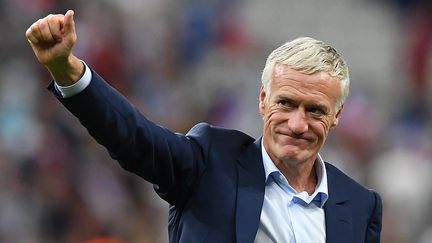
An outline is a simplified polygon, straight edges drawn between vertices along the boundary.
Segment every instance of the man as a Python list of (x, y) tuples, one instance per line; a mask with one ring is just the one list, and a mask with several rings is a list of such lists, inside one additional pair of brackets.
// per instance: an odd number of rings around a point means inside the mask
[(332, 47), (311, 38), (300, 38), (285, 44), (271, 53), (264, 69), (259, 99), (259, 109), (264, 122), (262, 139), (255, 140), (242, 132), (215, 127), (204, 123), (196, 125), (186, 135), (176, 134), (149, 121), (94, 71), (72, 54), (72, 49), (76, 41), (76, 35), (72, 10), (63, 15), (50, 15), (36, 22), (27, 30), (26, 35), (39, 61), (46, 66), (55, 81), (49, 87), (67, 109), (75, 115), (97, 141), (107, 148), (112, 158), (118, 160), (121, 166), (152, 183), (159, 196), (170, 204), (169, 221), (169, 242), (276, 242), (317, 243), (321, 242), (340, 243), (380, 242), (382, 203), (378, 194), (361, 186), (330, 164), (323, 162), (318, 153), (331, 129), (337, 125), (348, 93), (349, 79), (346, 63)]

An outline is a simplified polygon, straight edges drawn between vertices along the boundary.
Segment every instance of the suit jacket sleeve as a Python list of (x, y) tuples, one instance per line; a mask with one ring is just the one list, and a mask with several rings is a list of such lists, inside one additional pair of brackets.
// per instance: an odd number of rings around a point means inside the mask
[(382, 222), (382, 201), (380, 196), (377, 192), (373, 191), (372, 192), (375, 200), (373, 205), (372, 210), (371, 216), (368, 225), (366, 235), (366, 241), (364, 242), (371, 243), (378, 243), (380, 242), (380, 238)]
[(62, 98), (55, 89), (53, 83), (48, 87), (71, 113), (78, 118), (81, 123), (95, 140), (106, 148), (112, 158), (118, 160), (121, 166), (154, 184), (156, 192), (165, 200), (171, 204), (175, 204), (187, 195), (196, 180), (204, 169), (203, 142), (199, 146), (196, 139), (205, 133), (205, 126), (197, 125), (187, 136), (173, 133), (167, 129), (157, 125), (148, 120), (117, 91), (106, 83), (97, 73), (92, 70), (92, 79), (88, 87), (78, 94), (68, 98)]

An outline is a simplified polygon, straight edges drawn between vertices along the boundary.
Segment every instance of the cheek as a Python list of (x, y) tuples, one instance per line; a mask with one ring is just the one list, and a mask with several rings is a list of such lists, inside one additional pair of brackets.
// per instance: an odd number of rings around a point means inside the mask
[(279, 111), (275, 106), (271, 107), (265, 112), (264, 117), (264, 125), (266, 129), (272, 126), (274, 126), (284, 121), (286, 118), (285, 119), (283, 113)]
[(317, 128), (315, 132), (321, 139), (325, 140), (330, 130), (331, 126), (331, 122), (329, 120), (325, 120), (325, 121), (320, 122), (318, 126), (317, 124)]

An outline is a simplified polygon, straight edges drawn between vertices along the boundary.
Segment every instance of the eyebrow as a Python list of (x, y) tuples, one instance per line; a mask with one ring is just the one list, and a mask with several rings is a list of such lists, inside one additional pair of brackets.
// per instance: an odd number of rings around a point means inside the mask
[(287, 101), (293, 104), (297, 105), (299, 102), (295, 101), (295, 100), (284, 95), (277, 95), (276, 98), (276, 100), (279, 100), (277, 101), (282, 100)]
[(275, 98), (279, 99), (292, 100), (292, 99), (283, 94), (279, 94), (275, 96), (277, 97)]

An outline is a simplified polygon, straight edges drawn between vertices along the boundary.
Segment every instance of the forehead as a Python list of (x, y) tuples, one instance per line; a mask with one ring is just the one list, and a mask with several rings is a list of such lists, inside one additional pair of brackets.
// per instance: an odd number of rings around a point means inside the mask
[(286, 65), (278, 64), (274, 68), (272, 74), (271, 92), (275, 95), (283, 95), (298, 96), (301, 98), (312, 98), (325, 100), (332, 105), (336, 103), (341, 94), (340, 81), (336, 78), (331, 76), (325, 72), (318, 72), (311, 74), (306, 74), (290, 68)]

